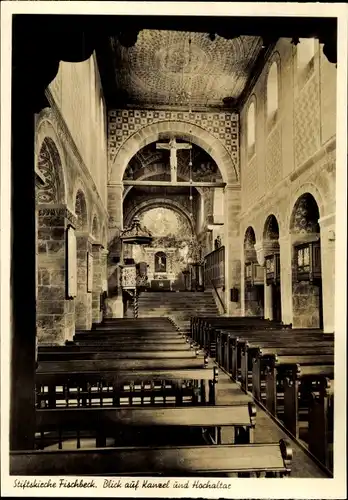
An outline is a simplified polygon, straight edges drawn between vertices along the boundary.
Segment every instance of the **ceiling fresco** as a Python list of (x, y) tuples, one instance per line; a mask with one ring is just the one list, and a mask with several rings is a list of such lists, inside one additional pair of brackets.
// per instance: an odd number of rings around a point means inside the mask
[(110, 41), (113, 54), (116, 88), (129, 104), (138, 104), (144, 106), (164, 106), (181, 105), (190, 103), (192, 107), (209, 108), (223, 107), (226, 100), (237, 99), (241, 94), (251, 73), (254, 64), (262, 48), (262, 38), (254, 36), (240, 36), (230, 40), (218, 36), (212, 41), (206, 33), (158, 30), (145, 30), (139, 33), (135, 45), (131, 47), (123, 47), (117, 37), (111, 37)]

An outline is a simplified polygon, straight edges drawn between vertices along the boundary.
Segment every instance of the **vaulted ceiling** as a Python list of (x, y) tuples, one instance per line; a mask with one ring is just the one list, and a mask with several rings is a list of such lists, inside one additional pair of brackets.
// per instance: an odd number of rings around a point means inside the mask
[(115, 90), (129, 104), (146, 107), (161, 107), (182, 106), (196, 108), (221, 108), (239, 98), (250, 76), (263, 45), (262, 37), (253, 36), (240, 36), (229, 40), (217, 35), (213, 39), (206, 33), (164, 30), (145, 30), (140, 31), (134, 46), (124, 47), (116, 36), (109, 39), (112, 51), (115, 85)]

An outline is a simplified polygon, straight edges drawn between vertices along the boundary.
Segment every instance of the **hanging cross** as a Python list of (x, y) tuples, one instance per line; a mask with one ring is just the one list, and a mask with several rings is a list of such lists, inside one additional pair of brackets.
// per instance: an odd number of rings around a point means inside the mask
[(163, 143), (156, 143), (156, 149), (163, 149), (170, 150), (170, 159), (171, 179), (171, 183), (177, 183), (177, 149), (190, 149), (192, 148), (191, 144), (183, 143), (177, 143), (175, 137), (170, 140), (169, 144)]

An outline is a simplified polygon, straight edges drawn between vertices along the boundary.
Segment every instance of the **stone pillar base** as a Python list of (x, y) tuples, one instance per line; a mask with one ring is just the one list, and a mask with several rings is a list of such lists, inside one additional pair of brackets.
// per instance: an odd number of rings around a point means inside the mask
[(63, 345), (66, 340), (72, 340), (75, 329), (75, 301), (66, 297), (66, 231), (69, 224), (76, 226), (76, 217), (63, 205), (47, 205), (39, 204), (38, 209), (38, 250), (37, 265), (38, 269), (37, 282), (37, 344)]

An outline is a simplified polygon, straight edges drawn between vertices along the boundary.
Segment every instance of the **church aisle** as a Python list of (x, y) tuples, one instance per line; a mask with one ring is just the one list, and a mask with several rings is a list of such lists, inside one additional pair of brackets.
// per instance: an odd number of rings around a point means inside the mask
[(328, 477), (301, 448), (294, 440), (290, 438), (262, 408), (258, 404), (251, 395), (245, 394), (240, 388), (239, 383), (233, 382), (229, 376), (224, 371), (219, 368), (218, 376), (217, 405), (228, 405), (248, 402), (253, 400), (257, 407), (256, 424), (254, 433), (255, 443), (265, 443), (278, 442), (281, 438), (286, 438), (290, 440), (293, 451), (293, 458), (290, 478), (326, 478)]

